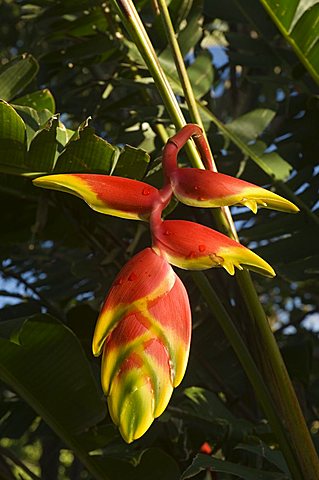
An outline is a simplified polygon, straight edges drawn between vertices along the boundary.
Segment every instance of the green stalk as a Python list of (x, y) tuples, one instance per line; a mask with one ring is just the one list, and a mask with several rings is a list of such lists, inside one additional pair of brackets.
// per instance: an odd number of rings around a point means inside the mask
[[(165, 0), (157, 0), (158, 6), (160, 11), (167, 36), (174, 58), (180, 81), (189, 111), (192, 122), (197, 123), (202, 129), (207, 141), (206, 134), (198, 108), (197, 103), (189, 78), (181, 51), (173, 26)], [(220, 207), (222, 208), (212, 210), (213, 215), (215, 218), (219, 227), (225, 234), (238, 241), (238, 235), (231, 216), (230, 209), (227, 207)], [(212, 151), (211, 154), (213, 170), (217, 172), (217, 168), (213, 158)], [(208, 147), (210, 147), (207, 140)]]
[[(276, 404), (290, 440), (290, 446), (293, 450), (294, 454), (293, 458), (286, 458), (295, 480), (303, 478), (310, 480), (318, 480), (319, 462), (315, 452), (313, 444), (289, 377), (280, 354), (277, 344), (269, 327), (268, 322), (257, 295), (248, 272), (243, 272), (238, 278), (242, 294), (250, 314), (250, 323), (248, 327), (257, 331), (258, 336), (260, 356), (264, 359), (262, 363), (263, 372), (266, 376), (272, 396), (276, 400)], [(160, 65), (155, 52), (137, 12), (131, 0), (111, 0), (117, 8), (123, 23), (133, 39), (149, 70), (162, 97), (163, 102), (177, 129), (181, 128), (185, 124), (185, 120), (166, 77)], [(221, 208), (218, 214), (219, 226), (231, 236), (236, 232), (230, 214), (227, 219), (224, 212)], [(203, 168), (194, 144), (189, 144), (187, 149), (194, 167)], [(291, 464), (292, 459), (297, 462), (303, 477), (299, 474), (295, 466)], [(282, 450), (286, 452), (286, 446), (281, 445)], [(258, 399), (260, 394), (257, 389), (256, 395)]]
[(255, 342), (255, 350), (258, 356), (258, 363), (269, 387), (277, 408), (278, 412), (284, 423), (291, 447), (295, 454), (303, 475), (302, 479), (313, 480), (318, 480), (319, 472), (319, 460), (308, 430), (306, 425), (305, 420), (285, 365), (274, 336), (272, 332), (248, 271), (239, 271), (236, 276), (241, 292), (249, 311), (250, 317), (253, 320), (250, 325), (250, 333)]
[[(168, 112), (177, 130), (181, 129), (186, 123), (185, 119), (166, 76), (162, 69), (155, 51), (142, 22), (131, 0), (111, 0), (111, 2), (117, 9), (123, 23), (126, 29), (135, 43), (149, 70), (162, 98), (164, 105)], [(204, 167), (193, 141), (188, 141), (186, 146), (185, 146), (187, 153), (196, 167), (203, 169)]]
[(303, 480), (292, 449), (291, 448), (281, 421), (280, 416), (276, 409), (272, 398), (262, 376), (257, 367), (243, 339), (236, 328), (232, 320), (206, 276), (203, 272), (192, 272), (192, 277), (212, 312), (212, 313), (219, 323), (236, 354), (258, 398), (260, 404), (266, 416), (280, 446), (294, 479), (298, 479)]
[(192, 122), (198, 124), (202, 129), (205, 134), (201, 117), (197, 108), (196, 100), (193, 91), (187, 72), (183, 58), (170, 16), (167, 5), (165, 0), (157, 0), (160, 14), (161, 15), (166, 33), (174, 58), (179, 77), (185, 97)]

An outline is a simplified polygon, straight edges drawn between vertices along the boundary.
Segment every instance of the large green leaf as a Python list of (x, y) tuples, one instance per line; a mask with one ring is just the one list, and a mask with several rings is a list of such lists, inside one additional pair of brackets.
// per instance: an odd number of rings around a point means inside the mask
[(198, 55), (195, 60), (188, 69), (188, 73), (193, 90), (196, 98), (200, 98), (206, 94), (212, 87), (213, 83), (213, 70), (211, 54), (206, 50)]
[(150, 157), (146, 151), (141, 149), (126, 145), (120, 154), (113, 172), (111, 173), (114, 175), (140, 180), (144, 177), (148, 164), (150, 160)]
[(28, 146), (29, 146), (37, 131), (42, 128), (52, 115), (50, 111), (46, 109), (42, 110), (37, 110), (31, 107), (23, 105), (18, 105), (14, 104), (13, 106), (16, 111), (25, 123), (27, 138), (27, 142)]
[(21, 173), (25, 171), (26, 141), (26, 128), (24, 123), (20, 116), (17, 113), (14, 108), (4, 101), (0, 101), (0, 169), (2, 172)]
[(275, 111), (268, 109), (255, 109), (237, 118), (231, 122), (227, 123), (227, 127), (229, 131), (238, 136), (243, 141), (246, 143), (250, 142), (258, 137), (265, 129), (273, 119), (275, 115)]
[(45, 110), (49, 110), (53, 115), (55, 112), (55, 101), (53, 96), (49, 89), (43, 89), (27, 94), (22, 97), (17, 98), (14, 102), (16, 105), (27, 106), (32, 108), (38, 111)]
[(221, 472), (233, 475), (237, 478), (240, 478), (244, 480), (283, 480), (288, 479), (287, 475), (281, 473), (265, 471), (260, 470), (235, 463), (224, 461), (208, 456), (209, 455), (198, 454), (194, 459), (192, 464), (186, 469), (181, 478), (184, 480), (195, 476), (203, 470), (210, 469), (216, 472)]
[(65, 149), (59, 157), (56, 162), (54, 173), (77, 172), (93, 172), (110, 173), (113, 164), (117, 149), (109, 143), (100, 137), (96, 136), (93, 129), (88, 126), (88, 122), (86, 121), (78, 127), (78, 129), (67, 144)]
[(235, 447), (236, 449), (241, 450), (247, 451), (262, 457), (266, 459), (270, 463), (274, 465), (283, 472), (290, 478), (289, 471), (283, 456), (279, 450), (272, 449), (264, 443), (260, 441), (260, 443), (254, 445), (250, 444), (240, 444)]
[(19, 331), (14, 334), (11, 341), (0, 337), (0, 378), (21, 396), (48, 424), (82, 460), (85, 465), (89, 467), (98, 479), (107, 479), (106, 475), (94, 464), (81, 444), (79, 435), (103, 419), (106, 413), (106, 408), (87, 360), (79, 342), (73, 333), (66, 326), (49, 316), (40, 314), (25, 321)]
[(24, 54), (3, 65), (0, 69), (0, 98), (4, 100), (10, 100), (13, 98), (29, 84), (37, 73), (39, 67), (37, 62), (31, 54)]
[(212, 392), (210, 392), (200, 387), (188, 387), (184, 392), (185, 395), (189, 400), (183, 408), (185, 409), (187, 405), (189, 414), (194, 415), (199, 418), (206, 419), (206, 421), (216, 420), (218, 418), (222, 418), (230, 422), (235, 422), (235, 418), (218, 397)]
[(317, 83), (319, 83), (319, 38), (318, 34), (319, 22), (319, 0), (261, 0), (260, 1), (282, 34), (291, 45), (301, 61)]
[(54, 429), (65, 432), (67, 436), (78, 434), (104, 418), (106, 410), (96, 383), (78, 340), (72, 332), (61, 323), (46, 315), (38, 315), (26, 321), (15, 336), (15, 341), (0, 338), (0, 375), (2, 380), (10, 384), (50, 425)]
[(47, 123), (43, 129), (37, 132), (30, 145), (27, 157), (27, 163), (31, 171), (38, 172), (47, 173), (53, 170), (56, 159), (58, 155), (58, 149), (59, 143), (57, 139), (57, 129), (59, 125), (59, 119), (56, 117), (52, 117)]

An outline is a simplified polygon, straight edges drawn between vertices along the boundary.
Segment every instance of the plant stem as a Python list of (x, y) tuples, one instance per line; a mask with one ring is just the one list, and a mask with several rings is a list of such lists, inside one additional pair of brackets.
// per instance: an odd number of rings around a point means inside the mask
[[(258, 331), (259, 348), (262, 359), (262, 369), (269, 383), (270, 390), (280, 409), (280, 414), (285, 428), (289, 428), (290, 447), (293, 448), (294, 456), (286, 458), (295, 480), (303, 478), (310, 480), (318, 480), (319, 464), (307, 426), (301, 413), (296, 396), (276, 342), (269, 327), (268, 322), (255, 290), (248, 272), (243, 272), (238, 278), (240, 289), (249, 311), (250, 316), (248, 328)], [(162, 69), (152, 45), (132, 1), (128, 0), (110, 0), (117, 8), (124, 25), (132, 37), (148, 68), (162, 97), (165, 106), (177, 129), (185, 125), (185, 121), (170, 85)], [(216, 216), (219, 228), (232, 237), (238, 237), (230, 213), (224, 209), (218, 209)], [(188, 152), (194, 167), (204, 168), (194, 144), (187, 144)], [(303, 477), (301, 477), (292, 460), (297, 462)], [(287, 449), (287, 445), (280, 444), (283, 454)], [(271, 363), (264, 360), (270, 356), (269, 347), (271, 348)], [(222, 126), (221, 131), (225, 130), (224, 126), (219, 122)], [(256, 395), (259, 399), (259, 391), (257, 390)], [(284, 408), (287, 404), (291, 407)], [(256, 160), (261, 161), (257, 156)], [(290, 428), (295, 423), (294, 428)]]
[(192, 272), (192, 278), (197, 285), (213, 314), (218, 321), (226, 336), (234, 350), (254, 390), (262, 408), (277, 439), (294, 479), (302, 479), (294, 454), (287, 437), (287, 433), (283, 427), (279, 414), (276, 410), (274, 403), (261, 374), (258, 369), (243, 339), (236, 328), (233, 322), (214, 289), (209, 282), (205, 274), (201, 272)]
[(284, 423), (289, 441), (296, 456), (298, 462), (303, 473), (303, 478), (309, 480), (314, 480), (318, 479), (319, 467), (318, 457), (306, 425), (304, 417), (281, 355), (274, 336), (268, 323), (266, 315), (260, 302), (249, 273), (246, 271), (241, 271), (237, 273), (237, 281), (251, 317), (254, 321), (250, 324), (251, 330), (250, 332), (255, 341), (258, 363), (264, 376), (276, 405), (278, 412)]
[[(187, 123), (179, 106), (175, 96), (166, 76), (163, 71), (158, 59), (156, 53), (132, 1), (130, 0), (110, 0), (117, 9), (125, 27), (135, 43), (150, 72), (159, 91), (165, 106), (177, 130), (183, 127)], [(204, 168), (194, 143), (189, 141), (185, 147), (189, 156), (197, 168)]]
[[(165, 0), (157, 0), (158, 6), (161, 13), (164, 26), (167, 36), (175, 61), (175, 63), (188, 108), (192, 122), (197, 123), (202, 129), (204, 134), (211, 159), (211, 169), (216, 172), (218, 171), (207, 139), (205, 131), (194, 94), (181, 51), (173, 26)], [(229, 236), (238, 241), (238, 236), (228, 207), (222, 207), (218, 210), (213, 210), (212, 212), (221, 230)]]
[(157, 0), (157, 2), (167, 36), (175, 61), (175, 63), (188, 107), (191, 119), (193, 123), (197, 123), (205, 133), (201, 117), (198, 110), (195, 97), (193, 91), (179, 45), (165, 0)]

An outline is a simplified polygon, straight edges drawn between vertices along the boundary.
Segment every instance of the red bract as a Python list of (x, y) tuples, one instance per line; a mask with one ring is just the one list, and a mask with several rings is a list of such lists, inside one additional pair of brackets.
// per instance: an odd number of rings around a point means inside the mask
[(243, 269), (242, 265), (261, 274), (272, 277), (275, 273), (271, 266), (257, 255), (239, 243), (220, 233), (209, 228), (194, 222), (179, 220), (164, 221), (153, 230), (153, 241), (155, 250), (172, 264), (184, 269), (195, 270), (202, 270), (214, 267), (223, 267), (233, 276), (236, 267), (241, 270)]
[(152, 249), (147, 248), (131, 259), (123, 268), (114, 282), (100, 314), (94, 335), (93, 352), (98, 355), (104, 342), (102, 366), (102, 387), (108, 398), (109, 411), (114, 423), (118, 424), (124, 440), (130, 442), (144, 434), (155, 418), (162, 414), (168, 403), (173, 390), (181, 381), (185, 372), (189, 352), (191, 329), (191, 316), (189, 303), (185, 287), (166, 261), (154, 253)]
[(82, 198), (92, 209), (102, 213), (123, 218), (134, 219), (147, 220), (151, 212), (154, 203), (157, 199), (159, 194), (157, 189), (143, 182), (135, 180), (119, 177), (95, 174), (60, 174), (41, 177), (33, 181), (35, 185), (42, 187), (66, 192)]
[(300, 210), (293, 203), (272, 192), (240, 179), (219, 173), (191, 168), (178, 168), (170, 173), (170, 181), (175, 196), (184, 204), (197, 207), (214, 207), (229, 206), (239, 204), (245, 205), (255, 213), (257, 212), (257, 206), (260, 206), (286, 212), (295, 213)]

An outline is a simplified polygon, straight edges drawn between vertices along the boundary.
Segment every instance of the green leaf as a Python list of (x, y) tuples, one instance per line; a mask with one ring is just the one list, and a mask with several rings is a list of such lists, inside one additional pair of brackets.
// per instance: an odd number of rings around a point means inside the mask
[(244, 480), (283, 480), (289, 478), (285, 475), (280, 473), (259, 470), (241, 465), (239, 464), (221, 460), (202, 454), (198, 454), (194, 459), (191, 465), (186, 469), (181, 478), (183, 480), (193, 477), (202, 471), (210, 468), (213, 471), (231, 474)]
[(16, 333), (12, 341), (0, 338), (0, 378), (19, 394), (75, 453), (97, 480), (109, 480), (105, 473), (88, 453), (85, 447), (81, 442), (81, 434), (105, 418), (106, 408), (87, 359), (78, 340), (71, 330), (61, 323), (47, 315), (40, 314), (25, 321), (20, 331)]
[(59, 121), (58, 117), (52, 117), (47, 123), (43, 129), (37, 132), (31, 143), (27, 156), (27, 163), (30, 170), (39, 173), (47, 173), (53, 170), (57, 156), (58, 158), (58, 150), (59, 144), (57, 138), (57, 129), (59, 125)]
[[(198, 102), (203, 120), (205, 121), (209, 120), (213, 122), (222, 133), (227, 140), (233, 142), (241, 151), (245, 155), (252, 160), (273, 180), (279, 180), (285, 177), (286, 173), (291, 166), (279, 156), (275, 158), (280, 161), (279, 168), (273, 169), (274, 162), (273, 161), (274, 157), (268, 154), (263, 158), (256, 154), (254, 150), (256, 144), (252, 145), (248, 144), (247, 141), (254, 140), (250, 136), (251, 134), (257, 136), (264, 130), (273, 117), (272, 111), (267, 109), (258, 109), (248, 113), (239, 118), (234, 121), (224, 125), (210, 110), (205, 107), (202, 103)], [(264, 113), (257, 119), (255, 118), (257, 125), (253, 125), (254, 117), (260, 110)], [(247, 131), (245, 130), (244, 125), (237, 121), (244, 118), (244, 123), (247, 123)], [(276, 177), (276, 169), (279, 174), (279, 178)], [(293, 200), (293, 192), (292, 194), (292, 202)], [(250, 119), (250, 122), (246, 122)], [(270, 160), (269, 165), (268, 160)]]
[(188, 73), (194, 93), (196, 98), (200, 98), (206, 94), (212, 87), (213, 83), (213, 74), (212, 59), (211, 55), (208, 50), (206, 50), (198, 55), (195, 60), (188, 69)]
[(112, 175), (120, 176), (139, 180), (143, 178), (150, 160), (149, 154), (145, 151), (141, 149), (126, 145), (120, 154), (115, 167), (112, 173)]
[(227, 408), (223, 404), (214, 393), (204, 389), (200, 387), (190, 387), (184, 390), (185, 396), (191, 401), (187, 403), (189, 404), (190, 410), (194, 412), (199, 417), (205, 419), (211, 419), (216, 420), (217, 417), (226, 419), (231, 422), (234, 422), (236, 419)]
[(257, 140), (255, 144), (249, 145), (249, 149), (253, 152), (259, 157), (261, 162), (262, 162), (270, 168), (273, 173), (274, 178), (277, 180), (286, 180), (289, 176), (292, 170), (292, 166), (286, 161), (275, 151), (269, 152), (265, 152), (266, 148), (267, 148), (265, 143)]
[(25, 123), (26, 129), (27, 138), (27, 142), (28, 146), (29, 146), (37, 131), (48, 121), (52, 114), (49, 110), (42, 110), (38, 111), (32, 107), (20, 105), (14, 105), (13, 106)]
[(63, 432), (67, 436), (82, 432), (104, 418), (106, 410), (96, 383), (78, 340), (70, 330), (58, 321), (46, 315), (36, 315), (25, 322), (19, 332), (15, 334), (15, 342), (0, 338), (0, 377), (22, 396), (53, 429)]
[(93, 129), (88, 126), (88, 121), (84, 121), (78, 128), (66, 146), (66, 148), (58, 158), (54, 169), (54, 173), (63, 173), (72, 172), (76, 173), (83, 172), (97, 172), (109, 174), (112, 167), (117, 150), (116, 148), (100, 137), (96, 136)]
[(274, 450), (264, 443), (260, 441), (261, 442), (255, 445), (247, 444), (240, 444), (235, 447), (237, 449), (247, 451), (263, 457), (270, 463), (274, 465), (284, 473), (287, 475), (287, 478), (290, 478), (289, 470), (282, 454), (279, 450)]
[(275, 116), (275, 111), (268, 109), (262, 109), (258, 108), (247, 113), (235, 119), (234, 121), (227, 123), (227, 127), (231, 132), (239, 137), (246, 143), (256, 139), (265, 129), (269, 124)]
[(26, 95), (22, 97), (17, 98), (14, 102), (16, 105), (27, 106), (32, 108), (38, 111), (45, 110), (49, 110), (53, 115), (55, 112), (55, 101), (53, 96), (49, 89), (42, 89), (44, 90), (39, 90)]
[(317, 83), (319, 83), (319, 41), (318, 37), (319, 15), (319, 0), (259, 0), (284, 37), (290, 44), (301, 61)]
[(246, 435), (252, 431), (252, 424), (244, 419), (238, 418), (234, 416), (223, 402), (215, 393), (200, 387), (188, 387), (184, 392), (186, 399), (181, 404), (178, 409), (178, 413), (189, 421), (193, 420), (198, 425), (202, 424), (203, 429), (205, 424), (210, 435), (222, 435), (221, 431), (235, 444), (244, 439)]
[(19, 173), (25, 172), (25, 160), (27, 143), (26, 145), (26, 128), (24, 123), (20, 116), (17, 113), (14, 108), (4, 101), (0, 101), (0, 168), (1, 172)]
[(37, 62), (33, 56), (29, 54), (24, 54), (24, 55), (17, 57), (4, 65), (0, 69), (0, 97), (4, 100), (10, 100), (13, 98), (29, 84), (35, 76), (39, 67)]

